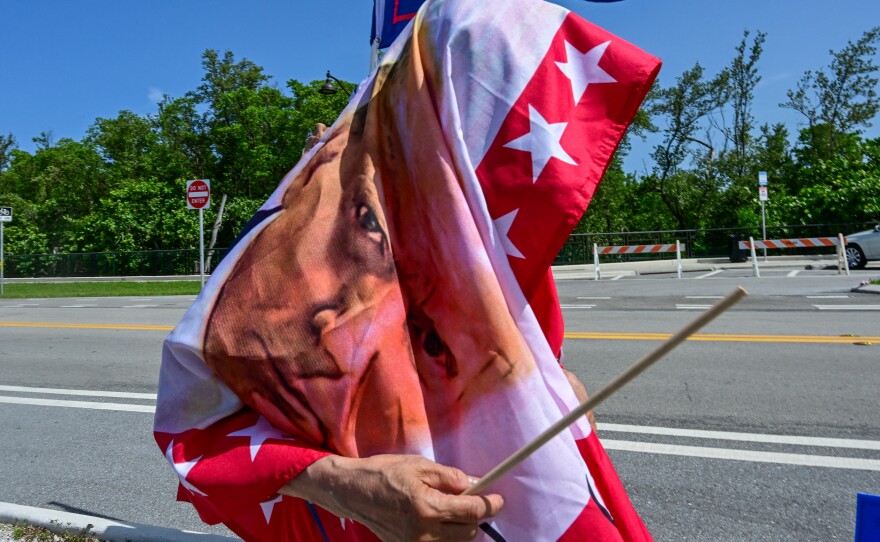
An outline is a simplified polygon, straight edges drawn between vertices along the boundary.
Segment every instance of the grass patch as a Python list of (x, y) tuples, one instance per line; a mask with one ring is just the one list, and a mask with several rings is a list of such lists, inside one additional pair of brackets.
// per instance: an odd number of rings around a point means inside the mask
[(122, 296), (145, 297), (173, 295), (194, 295), (200, 292), (200, 281), (158, 281), (156, 282), (83, 282), (61, 283), (18, 283), (4, 284), (4, 292), (0, 299), (25, 298), (83, 297), (109, 297)]
[(47, 529), (24, 522), (22, 523), (17, 523), (12, 526), (12, 538), (17, 541), (26, 542), (101, 542), (98, 538), (91, 536), (91, 525), (79, 532), (72, 532), (66, 529), (59, 532), (53, 532)]

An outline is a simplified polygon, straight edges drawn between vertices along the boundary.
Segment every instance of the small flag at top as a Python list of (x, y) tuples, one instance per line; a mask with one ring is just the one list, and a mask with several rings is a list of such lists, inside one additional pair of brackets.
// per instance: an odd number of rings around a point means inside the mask
[[(374, 0), (374, 6), (370, 42), (374, 43), (378, 37), (378, 48), (383, 49), (388, 47), (415, 15), (425, 0)], [(585, 0), (590, 2), (603, 3), (616, 2), (621, 0)]]

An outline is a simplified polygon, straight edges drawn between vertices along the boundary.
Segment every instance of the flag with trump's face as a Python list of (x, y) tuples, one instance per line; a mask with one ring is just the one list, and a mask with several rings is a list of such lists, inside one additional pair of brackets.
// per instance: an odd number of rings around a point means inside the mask
[[(210, 278), (200, 296), (165, 342), (155, 425), (156, 440), (180, 480), (179, 498), (191, 502), (207, 523), (223, 522), (247, 540), (374, 540), (364, 526), (277, 492), (313, 461), (330, 453), (359, 458), (385, 453), (417, 454), (475, 475), (483, 475), (578, 404), (558, 363), (564, 328), (549, 266), (588, 204), (605, 169), (659, 69), (659, 60), (558, 6), (530, 0), (430, 0), (321, 140), (284, 179)], [(506, 498), (504, 510), (483, 527), (483, 540), (649, 540), (590, 424), (582, 420), (541, 449), (491, 488)]]

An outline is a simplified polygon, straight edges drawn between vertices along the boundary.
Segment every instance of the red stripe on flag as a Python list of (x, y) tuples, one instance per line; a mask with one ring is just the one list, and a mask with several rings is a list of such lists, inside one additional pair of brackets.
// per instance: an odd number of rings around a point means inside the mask
[[(414, 18), (417, 13), (417, 11), (406, 12), (402, 14), (399, 11), (400, 0), (395, 0), (394, 8), (393, 13), (392, 24), (396, 24), (400, 22), (406, 21)], [(420, 1), (419, 6), (422, 5)]]
[[(585, 210), (623, 134), (659, 70), (659, 60), (573, 14), (569, 14), (562, 24), (547, 53), (530, 81), (509, 112), (476, 172), (482, 186), (491, 217), (497, 218), (518, 210), (515, 220), (508, 231), (509, 240), (526, 258), (510, 258), (510, 264), (526, 297), (529, 301), (548, 276), (547, 270), (567, 237)], [(566, 43), (583, 54), (609, 41), (598, 65), (617, 82), (591, 83), (576, 104), (573, 98), (572, 82), (556, 63), (568, 61)], [(534, 110), (548, 125), (564, 126), (558, 143), (572, 160), (550, 157), (543, 166), (537, 179), (533, 178), (533, 153), (506, 145), (531, 133), (536, 117)]]
[[(652, 536), (639, 517), (629, 500), (622, 483), (617, 475), (612, 463), (595, 432), (591, 432), (586, 438), (576, 441), (578, 448), (595, 480), (598, 492), (611, 515), (623, 540), (630, 542), (644, 542), (653, 540)], [(593, 540), (593, 538), (582, 538), (576, 540)], [(600, 537), (596, 540), (605, 540)]]

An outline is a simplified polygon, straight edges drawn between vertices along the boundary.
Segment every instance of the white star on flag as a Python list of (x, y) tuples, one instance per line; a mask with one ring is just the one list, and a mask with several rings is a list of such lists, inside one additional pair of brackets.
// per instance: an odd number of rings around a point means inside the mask
[(270, 522), (270, 520), (276, 504), (282, 501), (283, 496), (279, 494), (275, 499), (260, 503), (261, 508), (267, 524), (267, 526)]
[(494, 225), (500, 236), (502, 245), (504, 247), (506, 254), (518, 258), (525, 259), (525, 257), (512, 242), (509, 238), (509, 231), (516, 216), (519, 210), (519, 208), (509, 213), (493, 220)]
[(599, 62), (611, 42), (609, 41), (596, 46), (585, 53), (582, 53), (567, 41), (565, 42), (567, 62), (555, 62), (561, 71), (570, 79), (575, 104), (579, 103), (589, 84), (596, 83), (611, 83), (618, 82), (599, 66)]
[(173, 439), (166, 451), (166, 458), (172, 465), (179, 478), (182, 485), (191, 492), (196, 493), (203, 496), (207, 496), (207, 494), (198, 489), (185, 479), (189, 473), (202, 457), (201, 456), (191, 461), (175, 462), (173, 458), (173, 450), (174, 442)]
[(529, 112), (530, 132), (508, 143), (504, 147), (532, 153), (532, 170), (533, 182), (534, 184), (551, 158), (555, 158), (572, 165), (577, 165), (573, 158), (564, 150), (560, 142), (563, 133), (568, 123), (548, 123), (534, 107), (529, 104)]
[(275, 428), (261, 415), (255, 425), (227, 435), (229, 437), (250, 437), (250, 454), (253, 462), (262, 445), (267, 439), (292, 440), (283, 433)]

